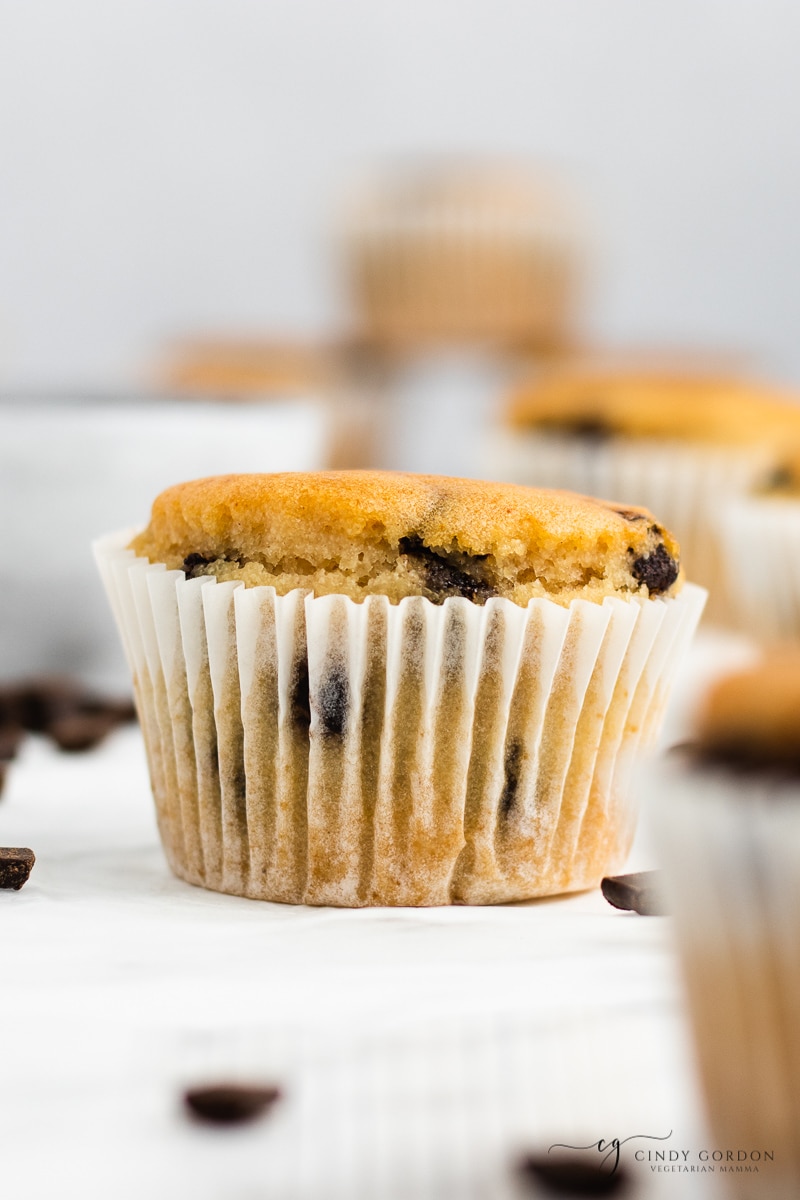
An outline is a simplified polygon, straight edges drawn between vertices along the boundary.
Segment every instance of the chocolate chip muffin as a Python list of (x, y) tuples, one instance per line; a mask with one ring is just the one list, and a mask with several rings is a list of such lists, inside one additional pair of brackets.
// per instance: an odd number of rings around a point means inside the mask
[(750, 634), (765, 642), (783, 641), (800, 642), (800, 451), (789, 443), (781, 452), (775, 465), (769, 469), (748, 494), (736, 498), (720, 516), (720, 529), (728, 579), (737, 581), (734, 593), (740, 623)]
[(524, 430), (535, 428), (598, 440), (618, 436), (675, 440), (716, 445), (750, 445), (755, 441), (779, 449), (787, 437), (800, 437), (800, 408), (790, 394), (739, 378), (685, 373), (676, 370), (616, 369), (588, 364), (566, 366), (546, 372), (534, 382), (515, 391), (508, 404), (507, 421), (511, 427)]
[(573, 341), (583, 262), (583, 238), (577, 213), (560, 187), (527, 171), (487, 164), (454, 164), (445, 168), (396, 170), (364, 185), (352, 196), (343, 223), (345, 257), (355, 306), (356, 327), (365, 344), (377, 349), (422, 348), (438, 344), (502, 343), (528, 348), (540, 354), (556, 352)]
[(693, 742), (672, 752), (661, 766), (648, 771), (647, 788), (657, 799), (657, 832), (663, 860), (668, 902), (674, 919), (693, 1027), (696, 1053), (711, 1131), (718, 1146), (764, 1147), (772, 1157), (761, 1164), (757, 1193), (791, 1197), (800, 1190), (800, 1150), (796, 1136), (800, 1107), (800, 1043), (795, 1035), (798, 994), (798, 947), (800, 933), (800, 651), (790, 647), (715, 683), (704, 703)]
[(480, 605), (495, 595), (525, 606), (532, 598), (545, 597), (565, 605), (578, 598), (600, 601), (607, 596), (670, 595), (679, 588), (679, 547), (644, 509), (627, 508), (571, 494), (468, 480), (368, 472), (233, 476), (205, 479), (171, 488), (156, 499), (150, 524), (130, 545), (148, 560), (184, 570), (189, 578), (208, 574), (221, 581), (240, 580), (247, 586), (274, 586), (279, 596), (297, 588), (308, 588), (315, 596), (341, 594), (358, 601), (370, 595), (385, 595), (393, 604), (408, 596), (422, 596), (436, 604), (458, 595)]
[(529, 485), (563, 487), (598, 495), (611, 495), (626, 503), (643, 505), (659, 514), (680, 540), (687, 573), (710, 590), (709, 617), (735, 624), (739, 608), (736, 583), (729, 579), (719, 528), (730, 502), (747, 493), (777, 462), (785, 447), (800, 440), (800, 407), (792, 396), (750, 380), (674, 369), (613, 366), (588, 362), (552, 369), (515, 391), (507, 403), (504, 429), (496, 434), (491, 467), (498, 476)]
[(626, 783), (631, 754), (654, 733), (675, 664), (699, 616), (704, 594), (682, 580), (676, 541), (647, 513), (578, 496), (468, 480), (356, 472), (212, 478), (179, 485), (157, 497), (149, 526), (133, 538), (117, 534), (97, 545), (98, 559), (131, 662), (166, 853), (177, 875), (203, 886), (264, 899), (335, 905), (491, 903), (593, 886), (624, 859), (634, 827)]

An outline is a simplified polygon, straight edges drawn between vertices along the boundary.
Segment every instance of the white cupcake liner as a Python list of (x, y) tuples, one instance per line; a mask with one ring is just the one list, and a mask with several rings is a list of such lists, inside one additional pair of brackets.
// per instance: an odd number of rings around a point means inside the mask
[(490, 903), (594, 886), (625, 860), (635, 824), (627, 787), (630, 755), (641, 740), (651, 741), (675, 666), (699, 619), (706, 593), (690, 584), (672, 600), (575, 601), (567, 609), (547, 600), (532, 600), (526, 609), (496, 597), (482, 607), (455, 597), (438, 606), (416, 596), (392, 605), (381, 595), (356, 603), (341, 595), (322, 596), (194, 578), (146, 562), (124, 548), (132, 535), (130, 531), (102, 539), (94, 548), (132, 671), (165, 849), (175, 874), (209, 888), (266, 899), (332, 905)]
[(737, 580), (730, 588), (719, 529), (722, 517), (731, 501), (750, 492), (773, 458), (763, 447), (721, 447), (651, 439), (615, 437), (593, 441), (561, 434), (500, 431), (494, 433), (489, 449), (487, 475), (531, 486), (560, 488), (649, 509), (680, 542), (682, 564), (688, 576), (709, 590), (708, 618), (723, 622), (735, 621)]
[(740, 623), (752, 634), (764, 640), (800, 640), (800, 501), (789, 498), (755, 496), (738, 499), (720, 514), (719, 525), (731, 595), (736, 594)]
[(800, 1195), (800, 1025), (796, 1019), (800, 1000), (800, 782), (778, 782), (712, 767), (692, 769), (675, 759), (647, 772), (647, 787), (655, 797), (655, 824), (664, 868), (667, 900), (673, 914), (688, 996), (699, 1068), (706, 1098), (709, 1122), (717, 1146), (774, 1151), (774, 1178), (761, 1182), (773, 1197)]

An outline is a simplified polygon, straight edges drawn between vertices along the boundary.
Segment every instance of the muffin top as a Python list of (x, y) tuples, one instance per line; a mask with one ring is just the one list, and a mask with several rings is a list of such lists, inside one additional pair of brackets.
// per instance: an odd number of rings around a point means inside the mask
[(674, 439), (733, 445), (780, 444), (787, 439), (800, 443), (800, 406), (791, 395), (740, 379), (665, 371), (628, 370), (594, 365), (573, 365), (553, 369), (514, 392), (507, 410), (507, 422), (513, 426), (601, 438), (621, 434), (637, 437)]
[(137, 554), (194, 576), (204, 574), (223, 580), (241, 580), (248, 586), (273, 585), (279, 594), (303, 587), (319, 595), (339, 593), (359, 600), (370, 594), (385, 594), (393, 603), (409, 595), (422, 595), (437, 604), (454, 595), (480, 603), (495, 595), (523, 604), (536, 597), (546, 597), (565, 605), (577, 597), (600, 602), (607, 596), (656, 596), (676, 593), (682, 584), (677, 543), (644, 509), (625, 507), (565, 492), (453, 478), (368, 471), (217, 476), (181, 484), (164, 491), (154, 502), (150, 525), (130, 543)]
[(792, 765), (800, 767), (800, 649), (790, 647), (772, 653), (750, 668), (732, 674), (717, 682), (708, 695), (699, 720), (698, 749), (703, 756), (735, 765), (770, 766)]

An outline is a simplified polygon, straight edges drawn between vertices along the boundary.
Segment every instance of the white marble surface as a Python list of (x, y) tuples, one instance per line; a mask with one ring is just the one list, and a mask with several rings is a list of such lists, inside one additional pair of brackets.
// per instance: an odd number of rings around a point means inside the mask
[[(0, 845), (31, 845), (38, 858), (29, 882), (19, 893), (0, 892), (0, 1169), (4, 1193), (46, 1200), (52, 1197), (255, 1200), (268, 1197), (329, 1200), (503, 1199), (518, 1196), (512, 1166), (522, 1148), (673, 1131), (668, 1145), (700, 1149), (703, 1135), (668, 921), (612, 911), (598, 892), (508, 907), (351, 911), (286, 907), (211, 894), (171, 878), (159, 848), (139, 731), (128, 728), (90, 754), (68, 756), (31, 737), (11, 770), (0, 806)], [(220, 1078), (265, 1079), (280, 1083), (286, 1096), (267, 1120), (246, 1129), (207, 1131), (184, 1120), (180, 1092), (187, 1083)], [(747, 649), (702, 638), (679, 687), (678, 709), (685, 712), (696, 680)], [(707, 1179), (656, 1174), (640, 1166), (634, 1196), (707, 1196)], [(639, 844), (632, 865), (646, 865), (647, 849)]]

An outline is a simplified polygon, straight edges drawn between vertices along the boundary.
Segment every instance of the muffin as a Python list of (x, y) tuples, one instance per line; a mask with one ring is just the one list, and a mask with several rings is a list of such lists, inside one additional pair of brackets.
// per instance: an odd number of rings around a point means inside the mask
[(686, 568), (691, 577), (711, 590), (709, 616), (730, 621), (736, 605), (729, 586), (719, 528), (725, 510), (734, 498), (747, 493), (775, 464), (787, 444), (800, 440), (800, 409), (789, 396), (741, 379), (719, 377), (705, 373), (588, 363), (554, 369), (518, 388), (506, 407), (505, 429), (496, 436), (491, 466), (499, 476), (535, 486), (566, 487), (596, 495), (612, 495), (623, 502), (644, 505), (659, 513), (680, 539)]
[(659, 772), (648, 771), (648, 790), (657, 789), (659, 841), (687, 991), (697, 1057), (711, 1132), (718, 1147), (763, 1152), (758, 1174), (731, 1174), (728, 1181), (745, 1196), (786, 1198), (800, 1193), (800, 1039), (796, 1030), (800, 985), (800, 650), (790, 648), (719, 682), (707, 699), (694, 744), (672, 753)]
[(643, 510), (617, 507), (579, 496), (476, 481), (367, 472), (217, 477), (180, 485), (157, 497), (147, 529), (103, 539), (96, 552), (131, 664), (166, 854), (175, 873), (195, 884), (263, 899), (333, 905), (491, 903), (590, 887), (624, 860), (634, 828), (626, 784), (631, 752), (653, 734), (675, 664), (699, 616), (704, 593), (682, 580), (677, 542)]
[(344, 223), (344, 246), (359, 335), (372, 345), (386, 349), (428, 346), (444, 343), (509, 343), (546, 352), (572, 342), (582, 248), (577, 219), (556, 187), (526, 169), (476, 164), (446, 167), (397, 170), (373, 181), (352, 198)]
[(736, 499), (721, 515), (720, 526), (729, 586), (736, 597), (740, 624), (761, 641), (800, 641), (800, 448), (790, 444), (751, 493)]

